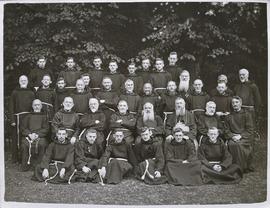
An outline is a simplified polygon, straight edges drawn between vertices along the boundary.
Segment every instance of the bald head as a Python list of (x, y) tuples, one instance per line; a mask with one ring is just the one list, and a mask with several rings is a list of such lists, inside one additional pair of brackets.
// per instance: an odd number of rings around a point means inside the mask
[(247, 80), (248, 82), (249, 75), (249, 71), (246, 69), (240, 69), (239, 72), (239, 78), (242, 83), (246, 82)]

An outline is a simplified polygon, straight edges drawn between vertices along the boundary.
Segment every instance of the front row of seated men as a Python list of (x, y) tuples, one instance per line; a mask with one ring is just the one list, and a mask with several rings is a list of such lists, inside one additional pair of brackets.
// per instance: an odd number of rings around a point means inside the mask
[[(205, 113), (194, 119), (194, 115), (185, 109), (185, 101), (181, 98), (175, 98), (175, 112), (166, 116), (163, 124), (161, 119), (154, 112), (154, 106), (150, 103), (144, 103), (142, 115), (138, 116), (129, 113), (126, 101), (120, 100), (118, 104), (118, 111), (112, 114), (109, 123), (109, 133), (104, 135), (105, 116), (99, 109), (99, 102), (95, 97), (89, 100), (90, 113), (80, 116), (72, 110), (74, 105), (72, 97), (65, 97), (63, 104), (63, 108), (56, 113), (52, 121), (52, 142), (48, 145), (49, 141), (47, 139), (50, 127), (42, 110), (42, 102), (37, 99), (33, 101), (33, 112), (25, 116), (22, 126), (22, 170), (28, 170), (31, 164), (35, 166), (33, 180), (57, 183), (74, 181), (95, 182), (114, 184), (120, 183), (123, 178), (131, 172), (139, 179), (148, 184), (161, 184), (166, 182), (176, 185), (199, 185), (205, 183), (225, 184), (240, 182), (242, 174), (253, 170), (252, 162), (253, 148), (253, 126), (251, 114), (241, 109), (242, 102), (240, 97), (233, 97), (232, 102), (233, 112), (225, 117), (224, 123), (215, 116), (215, 103), (211, 101), (207, 103)], [(36, 161), (32, 160), (36, 157)]]

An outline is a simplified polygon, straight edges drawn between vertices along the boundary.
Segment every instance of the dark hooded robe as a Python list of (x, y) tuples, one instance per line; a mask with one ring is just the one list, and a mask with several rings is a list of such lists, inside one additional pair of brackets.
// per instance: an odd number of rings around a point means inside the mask
[[(242, 178), (242, 173), (240, 168), (237, 164), (233, 164), (233, 162), (231, 154), (229, 153), (225, 144), (221, 138), (217, 138), (217, 142), (213, 144), (207, 136), (203, 141), (199, 147), (198, 152), (198, 156), (199, 158), (202, 162), (202, 173), (203, 181), (204, 183), (219, 184), (231, 184), (238, 183)], [(223, 168), (220, 172), (213, 170), (213, 165), (218, 164)]]
[[(201, 172), (201, 162), (197, 159), (195, 150), (193, 145), (191, 141), (183, 139), (181, 142), (177, 142), (174, 138), (167, 146), (165, 154), (166, 162), (165, 170), (165, 174), (167, 178), (169, 184), (178, 185), (201, 185), (202, 183)], [(183, 163), (186, 159), (189, 163)]]
[(54, 80), (54, 76), (51, 70), (45, 67), (44, 69), (36, 67), (37, 68), (35, 68), (31, 70), (29, 76), (28, 74), (29, 80), (29, 85), (31, 88), (35, 87), (39, 87), (43, 84), (41, 82), (42, 80), (44, 75), (49, 75), (51, 78), (52, 83)]
[(133, 81), (134, 85), (134, 92), (137, 94), (141, 94), (143, 90), (143, 83), (144, 85), (143, 79), (142, 77), (136, 74), (128, 74), (125, 79), (124, 82), (124, 84), (126, 80), (129, 79)]
[(66, 87), (74, 87), (76, 86), (76, 82), (79, 78), (80, 79), (82, 72), (78, 70), (74, 67), (73, 69), (69, 69), (67, 68), (59, 73), (58, 78), (61, 77), (63, 77), (65, 81), (66, 85)]
[(112, 90), (117, 92), (120, 93), (122, 86), (123, 85), (125, 80), (125, 76), (122, 74), (118, 72), (114, 73), (107, 73), (103, 76), (105, 77), (109, 77), (112, 81)]
[(78, 92), (76, 89), (71, 95), (72, 99), (73, 97), (74, 105), (73, 109), (76, 113), (83, 114), (84, 114), (88, 112), (89, 106), (89, 99), (93, 97), (93, 95), (85, 90), (82, 92)]
[(206, 105), (206, 103), (210, 100), (210, 96), (205, 92), (198, 93), (193, 90), (186, 99), (187, 107), (187, 109), (194, 113), (195, 116), (197, 116), (204, 113)]
[(127, 102), (129, 111), (135, 114), (138, 113), (139, 109), (140, 101), (140, 96), (138, 94), (134, 93), (123, 93), (119, 96), (119, 100), (125, 100)]
[(223, 112), (223, 113), (227, 112), (231, 112), (231, 103), (232, 97), (226, 90), (224, 94), (220, 94), (216, 89), (214, 89), (211, 94), (211, 96), (210, 100), (214, 101), (216, 104), (216, 112)]
[(105, 70), (101, 69), (92, 68), (90, 69), (89, 69), (88, 73), (90, 76), (90, 87), (93, 88), (101, 88), (102, 80), (104, 76), (105, 72), (106, 74)]

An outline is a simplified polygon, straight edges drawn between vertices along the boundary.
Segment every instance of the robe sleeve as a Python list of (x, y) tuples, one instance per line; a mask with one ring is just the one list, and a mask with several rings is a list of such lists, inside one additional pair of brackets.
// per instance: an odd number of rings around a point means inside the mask
[(165, 125), (165, 135), (167, 136), (172, 135), (172, 130), (175, 125), (175, 120), (174, 122), (175, 117), (174, 114), (170, 116), (169, 114)]
[(81, 170), (83, 166), (84, 167), (86, 164), (87, 166), (87, 163), (85, 159), (84, 152), (84, 146), (83, 142), (77, 142), (79, 143), (75, 143), (75, 165), (77, 169)]
[(79, 136), (80, 130), (80, 123), (79, 116), (76, 114), (75, 122), (74, 127), (74, 131), (75, 129), (73, 136), (74, 137), (78, 138), (77, 137)]
[(62, 123), (61, 120), (61, 116), (59, 112), (57, 112), (54, 116), (54, 117), (51, 124), (52, 126), (52, 133), (54, 133), (54, 135), (57, 131), (57, 130), (61, 124)]
[(205, 136), (206, 135), (207, 135), (208, 130), (205, 125), (205, 122), (203, 120), (203, 116), (198, 116), (197, 119), (197, 129), (198, 133)]
[(254, 99), (255, 110), (258, 111), (259, 111), (260, 108), (262, 103), (260, 93), (258, 88), (254, 83), (252, 86), (252, 92)]
[(22, 123), (21, 124), (21, 132), (24, 137), (25, 137), (32, 133), (28, 127), (29, 123), (29, 115), (26, 115), (25, 118), (24, 118)]
[(156, 116), (157, 126), (156, 128), (152, 130), (152, 131), (155, 137), (156, 134), (157, 135), (163, 135), (164, 133), (164, 127), (162, 118), (158, 116)]
[(49, 131), (49, 125), (48, 121), (46, 117), (43, 117), (42, 122), (42, 126), (41, 128), (34, 131), (35, 133), (39, 135), (39, 138), (43, 138), (46, 137)]
[(189, 127), (189, 132), (186, 133), (186, 134), (189, 138), (193, 140), (196, 139), (197, 129), (195, 121), (194, 116), (193, 114), (190, 114), (190, 124), (188, 125)]
[(108, 161), (111, 155), (112, 151), (112, 146), (110, 145), (108, 145), (105, 150), (105, 151), (102, 156), (99, 162), (99, 168), (104, 167), (106, 167), (108, 163)]
[(227, 169), (232, 163), (232, 157), (227, 148), (225, 144), (222, 142), (221, 146), (223, 155), (222, 160), (220, 164), (223, 168)]
[(166, 152), (165, 150), (164, 152), (165, 155), (166, 161), (174, 161), (175, 160), (173, 147), (171, 143), (167, 144)]
[(132, 115), (130, 114), (127, 119), (123, 120), (122, 125), (122, 126), (131, 130), (135, 129), (136, 123), (136, 118)]
[(188, 140), (187, 143), (188, 158), (187, 159), (189, 162), (193, 161), (197, 159), (196, 157), (196, 153), (194, 147), (194, 146), (190, 140)]
[(165, 165), (165, 161), (163, 152), (161, 144), (157, 143), (153, 145), (155, 145), (155, 156), (156, 160), (155, 165), (156, 170), (160, 172), (161, 173), (163, 173), (164, 165)]
[(132, 165), (134, 167), (138, 165), (137, 159), (131, 145), (129, 144), (127, 144), (128, 152), (128, 160)]
[(49, 163), (51, 162), (53, 151), (55, 144), (53, 143), (51, 143), (46, 150), (46, 151), (43, 157), (40, 165), (42, 169), (49, 169)]
[(213, 164), (210, 164), (208, 160), (206, 159), (204, 151), (205, 151), (204, 148), (204, 146), (206, 145), (202, 144), (199, 146), (198, 153), (198, 158), (201, 160), (202, 164), (203, 164), (209, 168), (211, 168), (212, 170)]
[(64, 164), (63, 163), (63, 168), (69, 168), (73, 165), (74, 161), (74, 146), (70, 144), (69, 145), (68, 152), (67, 152)]
[(252, 117), (250, 113), (249, 112), (245, 112), (245, 128), (244, 132), (242, 132), (241, 136), (244, 138), (251, 138), (254, 132), (254, 126)]
[(15, 123), (15, 117), (14, 119), (15, 115), (14, 117), (15, 111), (16, 101), (15, 97), (16, 99), (16, 94), (17, 94), (15, 90), (14, 90), (11, 95), (10, 97), (9, 104), (9, 117), (11, 121), (11, 123)]

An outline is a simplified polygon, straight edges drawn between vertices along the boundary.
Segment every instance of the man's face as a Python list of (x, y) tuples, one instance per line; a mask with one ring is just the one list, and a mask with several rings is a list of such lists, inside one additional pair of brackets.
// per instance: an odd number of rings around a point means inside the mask
[(85, 86), (88, 86), (90, 82), (90, 77), (88, 76), (83, 76), (82, 79), (85, 84)]
[(221, 94), (223, 94), (226, 90), (227, 88), (225, 83), (219, 83), (217, 87), (217, 91)]
[(26, 88), (28, 84), (28, 78), (25, 76), (21, 76), (19, 80), (19, 84), (21, 88)]
[(185, 81), (189, 80), (189, 74), (187, 73), (182, 73), (181, 76), (181, 80)]
[(64, 80), (59, 80), (57, 83), (57, 87), (60, 89), (64, 89), (65, 85), (66, 85)]
[(99, 107), (99, 104), (97, 100), (93, 99), (94, 100), (90, 100), (89, 103), (89, 107), (90, 109), (93, 113), (97, 111)]
[(110, 72), (116, 72), (118, 67), (117, 63), (116, 62), (113, 62), (109, 63), (109, 68)]
[(37, 62), (38, 67), (41, 68), (45, 68), (46, 62), (46, 60), (44, 59), (39, 59)]
[(128, 70), (130, 74), (134, 74), (136, 70), (136, 66), (132, 64), (128, 66)]
[(149, 130), (145, 130), (147, 131), (141, 133), (141, 138), (145, 141), (149, 141), (151, 139), (151, 135)]
[(185, 101), (182, 99), (178, 99), (175, 101), (175, 105), (176, 109), (185, 109)]
[(134, 88), (134, 83), (130, 81), (130, 82), (125, 83), (125, 87), (126, 91), (131, 92), (133, 92)]
[(34, 100), (36, 101), (33, 101), (32, 107), (34, 112), (40, 112), (42, 108), (42, 105), (40, 101), (38, 100)]
[(128, 109), (127, 103), (125, 102), (119, 102), (118, 107), (119, 112), (122, 114), (126, 114), (126, 113)]
[(117, 131), (119, 132), (115, 132), (114, 137), (114, 138), (117, 144), (118, 143), (122, 142), (122, 141), (124, 137), (124, 136), (123, 132)]
[(196, 82), (195, 80), (193, 86), (196, 92), (200, 93), (202, 90), (203, 84), (200, 80), (196, 80)]
[(150, 65), (150, 60), (148, 59), (146, 59), (142, 61), (142, 65), (143, 69), (149, 69)]
[(41, 82), (42, 82), (42, 83), (44, 87), (48, 87), (51, 83), (51, 78), (48, 76), (44, 76)]
[(239, 74), (239, 78), (242, 83), (247, 81), (248, 79), (248, 73), (244, 72), (246, 71), (241, 71), (240, 69)]
[(158, 71), (162, 71), (164, 66), (164, 62), (162, 61), (156, 61), (155, 66)]
[(95, 59), (93, 61), (93, 65), (94, 63), (95, 68), (100, 68), (102, 63), (102, 62), (100, 58)]
[(175, 92), (177, 87), (176, 86), (175, 82), (168, 82), (168, 83), (167, 87), (168, 91), (173, 92)]
[(216, 105), (215, 104), (211, 104), (211, 103), (207, 105), (206, 108), (206, 113), (211, 116), (213, 116), (215, 113), (216, 109)]
[(65, 98), (63, 102), (64, 109), (67, 110), (71, 110), (73, 108), (74, 104), (73, 100), (71, 99), (73, 98)]
[(176, 53), (175, 55), (171, 55), (168, 57), (169, 65), (175, 65), (178, 60)]
[(216, 142), (218, 135), (218, 131), (216, 130), (209, 129), (207, 134), (211, 142)]
[(83, 81), (81, 80), (80, 80), (76, 82), (76, 87), (78, 91), (83, 91), (85, 87), (85, 85)]
[(232, 99), (232, 106), (235, 111), (239, 111), (241, 108), (242, 104), (240, 100), (236, 99)]
[(144, 108), (144, 112), (147, 113), (152, 113), (153, 111), (153, 106), (147, 103), (146, 103), (143, 108)]
[(151, 84), (145, 84), (143, 88), (143, 90), (146, 96), (147, 95), (151, 95), (152, 93), (152, 88)]
[(183, 140), (183, 136), (184, 136), (183, 132), (175, 132), (174, 135), (174, 137), (177, 142), (181, 142)]
[(103, 87), (107, 90), (111, 89), (112, 83), (113, 82), (109, 79), (104, 79), (102, 83)]
[(67, 136), (67, 134), (66, 130), (58, 130), (56, 135), (59, 142), (64, 142)]
[(96, 133), (90, 132), (86, 134), (86, 138), (89, 143), (92, 144), (94, 143), (97, 137)]
[(66, 63), (67, 67), (69, 68), (73, 68), (75, 65), (75, 63), (73, 59), (68, 59)]

